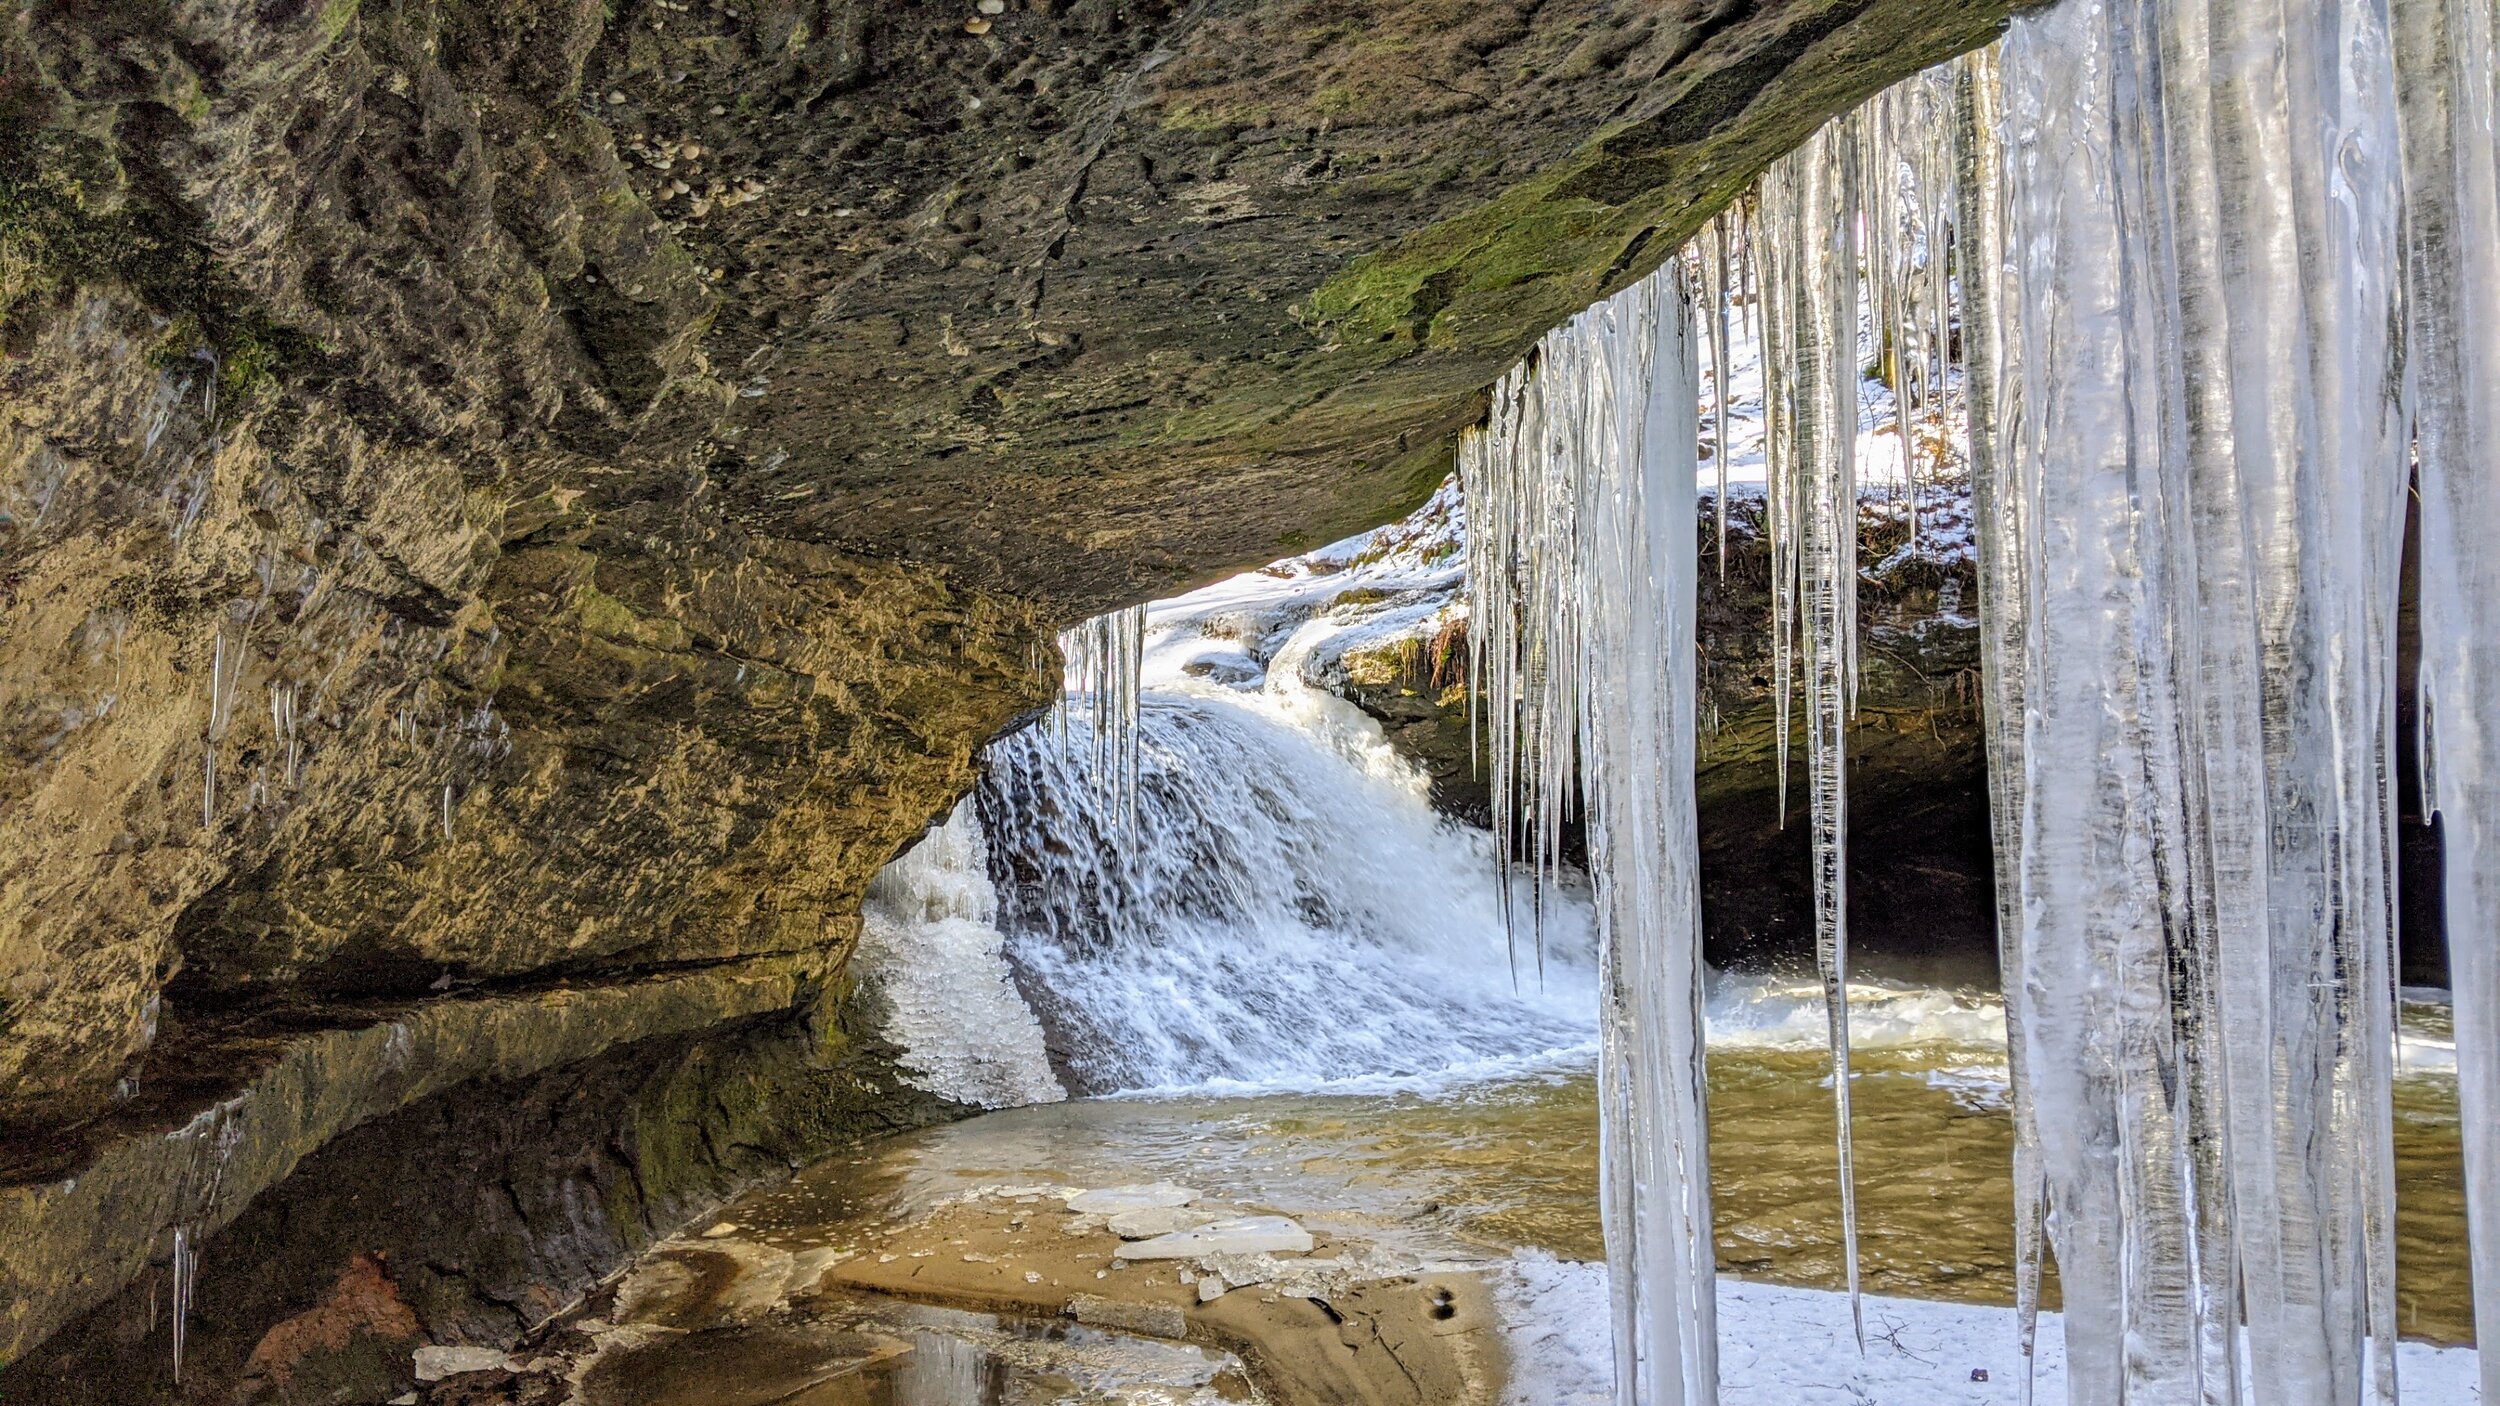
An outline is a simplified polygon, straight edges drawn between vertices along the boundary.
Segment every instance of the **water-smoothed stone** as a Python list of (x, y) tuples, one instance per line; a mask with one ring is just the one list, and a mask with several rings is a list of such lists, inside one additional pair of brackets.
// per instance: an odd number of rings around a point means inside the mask
[(1066, 1204), (1070, 1211), (1082, 1215), (1110, 1215), (1151, 1209), (1184, 1207), (1197, 1200), (1200, 1193), (1194, 1189), (1163, 1182), (1115, 1186), (1081, 1191), (1069, 1197)]
[(1260, 1215), (1217, 1221), (1201, 1227), (1123, 1245), (1120, 1256), (1133, 1261), (1189, 1259), (1212, 1255), (1308, 1252), (1315, 1244), (1313, 1237), (1296, 1222), (1282, 1215)]

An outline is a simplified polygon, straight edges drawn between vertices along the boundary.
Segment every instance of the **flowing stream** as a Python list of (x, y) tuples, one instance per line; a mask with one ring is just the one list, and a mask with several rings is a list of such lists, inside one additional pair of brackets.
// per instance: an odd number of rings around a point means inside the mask
[[(1004, 1109), (802, 1175), (775, 1212), (795, 1226), (890, 1215), (998, 1181), (1181, 1181), (1226, 1198), (1291, 1208), (1308, 1224), (1439, 1255), (1600, 1260), (1596, 988), (1589, 896), (1567, 878), (1542, 898), (1543, 956), (1507, 948), (1492, 842), (1433, 813), (1420, 778), (1352, 705), (1313, 685), (1351, 649), (1416, 631), (1454, 598), (1448, 540), (1401, 546), (1347, 566), (1363, 545), (1156, 607), (1144, 646), (1146, 686), (1137, 711), (1135, 816), (1095, 781), (1085, 718), (1002, 741), (976, 801), (879, 882), (886, 918), (921, 913), (945, 941), (919, 942), (908, 920), (884, 937), (887, 964), (920, 968), (924, 985), (981, 992), (974, 1019), (915, 1026), (923, 1068), (961, 1073), (964, 1050), (1016, 1049), (1028, 1064), (953, 1087)], [(2017, 1285), (2004, 1015), (1987, 970), (1962, 989), (1892, 981), (1862, 970), (1849, 983), (1860, 1277), (1868, 1294), (2010, 1305)], [(1716, 1264), (1725, 1275), (1826, 1291), (1847, 1284), (1822, 979), (1810, 972), (1713, 974), (1705, 998)], [(2396, 1117), (2399, 1329), (2420, 1342), (2472, 1339), (2452, 1043), (2445, 1004), (2425, 991), (2405, 1003)], [(1548, 1382), (1518, 1400), (1595, 1400), (1588, 1382)], [(895, 902), (897, 893), (963, 893), (973, 900)], [(1902, 1330), (1870, 1299), (1868, 1333)], [(977, 982), (928, 973), (947, 964), (979, 968)], [(1939, 934), (1939, 949), (1978, 949), (1971, 934)], [(1751, 1400), (1731, 1362), (1728, 1400)]]

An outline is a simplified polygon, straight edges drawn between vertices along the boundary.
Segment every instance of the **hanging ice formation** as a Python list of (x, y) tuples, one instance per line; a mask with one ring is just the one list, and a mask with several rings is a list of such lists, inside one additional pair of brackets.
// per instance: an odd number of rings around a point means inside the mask
[(2495, 150), (2495, 16), (2478, 0), (2407, 0), (2395, 7), (2397, 68), (2409, 207), (2406, 301), (2419, 482), (2420, 694), (2426, 807), (2440, 816), (2449, 942), (2478, 1344), (2483, 1344), (2481, 1399), (2500, 1400), (2500, 1139), (2500, 951), (2491, 939), (2500, 929), (2500, 562), (2490, 547), (2500, 536), (2500, 332), (2500, 150)]
[(1823, 128), (1765, 173), (1759, 192), (1761, 238), (1771, 256), (1763, 290), (1765, 324), (1777, 328), (1776, 352), (1765, 361), (1766, 407), (1782, 421), (1778, 447), (1767, 456), (1767, 507), (1775, 554), (1774, 589), (1783, 631), (1802, 624), (1817, 959), (1826, 994), (1835, 1104), (1846, 1280), (1858, 1333), (1858, 1269), (1847, 1024), (1845, 730), (1854, 703), (1857, 503), (1855, 449), (1859, 423), (1859, 154), (1862, 120), (1846, 117)]
[(901, 1050), (895, 1061), (908, 1083), (941, 1096), (976, 1107), (1001, 1108), (1062, 1101), (1068, 1095), (1051, 1070), (1042, 1027), (1015, 985), (998, 922), (999, 896), (989, 873), (989, 846), (971, 797), (964, 798), (943, 822), (879, 871), (864, 895), (854, 966), (883, 1016), (883, 1033)]
[(1051, 726), (1063, 747), (1073, 732), (1083, 732), (1094, 786), (1111, 803), (1105, 811), (1123, 828), (1134, 822), (1138, 765), (1137, 732), (1146, 607), (1139, 605), (1095, 616), (1058, 635), (1065, 666), (1062, 694), (1053, 711)]
[(2000, 705), (2019, 701), (2021, 778), (2000, 789), (2021, 824), (2008, 995), (2055, 1232), (2073, 1399), (2305, 1403), (2395, 1399), (2390, 1098), (2392, 1032), (2391, 751), (2396, 600), (2407, 462), (2400, 370), (2401, 179), (2387, 14), (2373, 4), (2073, 3), (2017, 23), (2005, 43), (2002, 150), (1979, 161), (2001, 192), (2002, 249), (1973, 249), (1992, 266), (1986, 528), (2013, 533), (2016, 554), (1991, 549), (1985, 641)]
[(1714, 1278), (1704, 1105), (1693, 780), (1698, 360), (1680, 261), (1559, 328), (1497, 386), (1490, 423), (1461, 444), (1460, 469), (1470, 512), (1471, 672), (1485, 689), (1501, 835), (1516, 835), (1524, 797), (1534, 884), (1546, 882), (1577, 759), (1582, 759), (1600, 923), (1601, 1200), (1613, 1292), (1617, 1399), (1629, 1406), (1704, 1406), (1717, 1400)]
[(1895, 390), (1894, 430), (1903, 443), (1913, 546), (1916, 532), (1915, 459), (1919, 415), (1942, 403), (1950, 343), (1949, 283), (1943, 251), (1953, 190), (1949, 76), (1940, 71), (1912, 79), (1813, 134), (1799, 150), (1775, 163), (1760, 181), (1744, 255), (1760, 269), (1757, 357), (1763, 369), (1766, 478), (1765, 514), (1772, 560), (1775, 749), (1783, 816), (1793, 691), (1801, 681), (1805, 704), (1817, 952), (1829, 1016), (1846, 1274), (1856, 1323), (1858, 1265), (1850, 1107), (1847, 983), (1846, 727), (1856, 705), (1858, 497), (1856, 447), (1861, 429), (1862, 308), (1879, 372), (1887, 368)]
[[(2020, 870), (2023, 799), (2021, 762), (2023, 723), (2019, 660), (2024, 628), (2022, 564), (2030, 527), (2021, 516), (2022, 498), (1998, 502), (2003, 422), (1995, 393), (2006, 381), (1998, 311), (2012, 295), (2006, 276), (2003, 171), (1995, 136), (2003, 120), (2003, 96), (1994, 49), (1966, 57), (1952, 67), (1952, 140), (1955, 146), (1954, 239), (1963, 272), (1957, 286), (1970, 432), (1968, 447), (1974, 521), (1994, 525), (1977, 535), (1979, 595), (1982, 603), (1981, 700), (2002, 990), (2023, 989)], [(2042, 1277), (2046, 1194), (2020, 1009), (2010, 1001), (2006, 1007), (2010, 1104), (2015, 1136), (2012, 1164), (2018, 1346), (2024, 1359), (2023, 1401), (2030, 1400)]]
[[(2500, 534), (2500, 348), (2500, 191), (2491, 10), (2476, 0), (2416, 0), (2378, 1), (2072, 0), (2016, 22), (2004, 48), (1915, 79), (1823, 131), (1766, 175), (1733, 260), (1761, 281), (1748, 310), (1763, 370), (1776, 712), (1783, 778), (1791, 680), (1804, 691), (1823, 959), (1847, 1174), (1844, 723), (1854, 702), (1855, 445), (1862, 365), (1892, 380), (1905, 461), (1932, 474), (1947, 461), (1937, 423), (1957, 357), (1965, 364), (1981, 578), (1983, 674), (2015, 1113), (2019, 1321), (2029, 1354), (2046, 1239), (2059, 1256), (2072, 1400), (2304, 1405), (2394, 1400), (2391, 1146), (2393, 654), (2409, 430), (2421, 465), (2426, 788), (2447, 825), (2450, 922), (2469, 934), (2500, 926), (2500, 771), (2500, 567), (2473, 547)], [(1539, 883), (1577, 764), (1609, 847), (1627, 794), (1656, 796), (1649, 751), (1621, 770), (1623, 708), (1644, 706), (1608, 631), (1691, 626), (1629, 619), (1655, 597), (1595, 589), (1624, 518), (1596, 512), (1626, 465), (1615, 304), (1558, 331), (1497, 389), (1491, 428), (1465, 445), (1477, 679), (1489, 695), (1499, 825), (1522, 833)], [(1666, 1253), (1658, 1196), (1706, 1214), (1697, 1093), (1676, 1084), (1690, 1001), (1679, 990), (1627, 1005), (1633, 982), (1687, 969), (1624, 962), (1638, 919), (1635, 861), (1599, 853), (1609, 923), (1608, 1196), (1625, 1401), (1681, 1401), (1709, 1389), (1707, 1259)], [(2484, 1329), (2500, 1331), (2500, 957), (2462, 942), (2454, 976)], [(1687, 258), (1723, 316), (1738, 288), (1724, 223)], [(1646, 532), (1683, 506), (1680, 481), (1640, 511)], [(1695, 1119), (1671, 1171), (1654, 1167), (1675, 1117)], [(1660, 1379), (1663, 1343), (1679, 1344), (1680, 1383)], [(1686, 849), (1653, 841), (1639, 854), (1679, 865)]]

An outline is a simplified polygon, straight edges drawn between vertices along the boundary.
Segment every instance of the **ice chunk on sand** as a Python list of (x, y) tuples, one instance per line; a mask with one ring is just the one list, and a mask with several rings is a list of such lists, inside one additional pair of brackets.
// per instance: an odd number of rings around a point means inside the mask
[(1221, 1254), (1306, 1253), (1314, 1246), (1312, 1235), (1290, 1219), (1279, 1215), (1259, 1215), (1219, 1221), (1197, 1228), (1124, 1245), (1119, 1253), (1131, 1261), (1188, 1259)]
[(1077, 1193), (1067, 1199), (1068, 1210), (1076, 1213), (1108, 1215), (1131, 1211), (1185, 1206), (1199, 1198), (1196, 1190), (1165, 1182), (1104, 1187)]

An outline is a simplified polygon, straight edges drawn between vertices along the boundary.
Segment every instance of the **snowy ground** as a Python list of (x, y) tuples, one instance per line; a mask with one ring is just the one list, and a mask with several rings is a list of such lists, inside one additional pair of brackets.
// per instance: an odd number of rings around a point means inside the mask
[[(1989, 1406), (2020, 1401), (2022, 1371), (2010, 1308), (1869, 1296), (1864, 1301), (1868, 1342), (1862, 1359), (1852, 1339), (1847, 1301), (1843, 1294), (1720, 1278), (1718, 1300), (1722, 1406)], [(1609, 1309), (1604, 1267), (1523, 1250), (1497, 1283), (1511, 1337), (1511, 1406), (1612, 1406)], [(2458, 1406), (2479, 1401), (2476, 1352), (2405, 1343), (2399, 1349), (2399, 1378), (2407, 1406)], [(2065, 1406), (2063, 1337), (2056, 1315), (2042, 1316), (2035, 1400), (2039, 1406)]]

